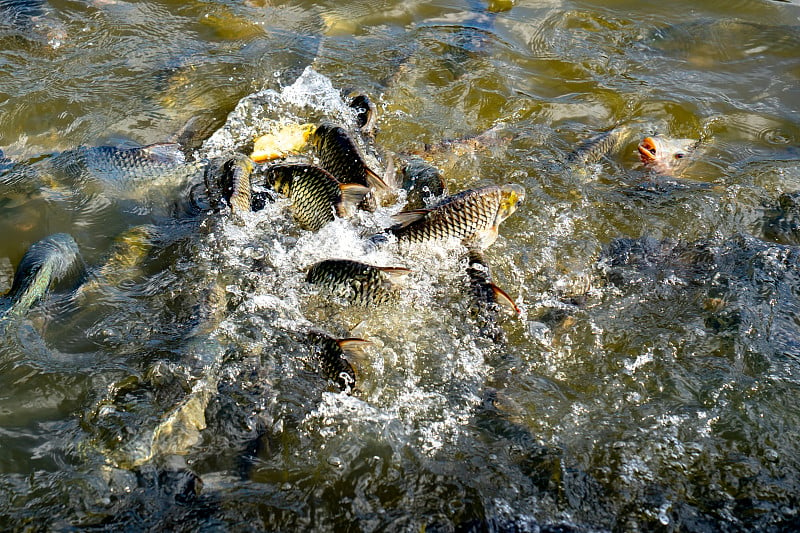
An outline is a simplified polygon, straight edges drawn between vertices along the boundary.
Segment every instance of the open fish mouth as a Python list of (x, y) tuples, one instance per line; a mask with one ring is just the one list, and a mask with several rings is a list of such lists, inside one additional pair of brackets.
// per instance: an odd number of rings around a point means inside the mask
[(656, 160), (656, 156), (657, 150), (655, 140), (651, 137), (647, 137), (641, 141), (637, 147), (642, 163), (650, 163)]

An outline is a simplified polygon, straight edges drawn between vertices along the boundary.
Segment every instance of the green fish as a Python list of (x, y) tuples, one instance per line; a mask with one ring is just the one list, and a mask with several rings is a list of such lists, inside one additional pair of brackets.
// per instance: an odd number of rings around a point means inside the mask
[(500, 224), (513, 213), (524, 199), (524, 189), (518, 184), (508, 184), (501, 186), (487, 186), (476, 189), (467, 190), (444, 199), (434, 207), (397, 213), (393, 218), (398, 223), (388, 229), (400, 242), (421, 243), (439, 240), (458, 239), (469, 247), (487, 248), (496, 240)]
[[(373, 189), (377, 194), (381, 195), (388, 191), (389, 187), (376, 172), (369, 168), (356, 144), (344, 128), (330, 123), (323, 123), (318, 126), (312, 136), (312, 142), (317, 152), (321, 167), (328, 171), (341, 183), (354, 183)], [(377, 207), (377, 201), (371, 193), (364, 200), (359, 207), (369, 211), (374, 211)]]
[(322, 261), (311, 266), (307, 273), (306, 281), (321, 286), (334, 296), (342, 298), (355, 305), (381, 304), (391, 300), (396, 296), (396, 283), (408, 274), (411, 270), (400, 267), (378, 267), (355, 261), (339, 259), (331, 259)]
[(358, 338), (350, 338), (336, 339), (320, 332), (313, 331), (308, 334), (311, 341), (314, 345), (314, 353), (320, 364), (324, 377), (333, 381), (339, 386), (340, 390), (349, 394), (355, 390), (357, 375), (348, 357), (355, 361), (364, 358), (363, 347), (371, 342)]
[(592, 164), (598, 162), (603, 158), (619, 150), (628, 139), (631, 133), (629, 128), (624, 126), (618, 126), (598, 134), (580, 143), (576, 149), (570, 153), (567, 159), (569, 163), (584, 164)]
[(251, 200), (252, 192), (251, 175), (255, 164), (247, 155), (237, 154), (229, 158), (213, 160), (205, 169), (204, 177), (208, 196), (213, 208), (218, 211), (228, 205), (232, 212), (246, 212), (251, 210)]
[(445, 182), (439, 169), (433, 166), (420, 157), (416, 156), (411, 156), (406, 159), (406, 163), (402, 171), (403, 175), (402, 189), (406, 191), (406, 202), (405, 209), (409, 210), (425, 208), (427, 204), (424, 200), (443, 196), (446, 192)]
[(370, 190), (366, 187), (352, 183), (341, 183), (328, 172), (322, 168), (307, 164), (281, 164), (268, 166), (265, 172), (266, 182), (276, 191), (291, 199), (293, 216), (302, 229), (317, 231), (337, 216), (346, 218)]
[(52, 287), (58, 282), (81, 271), (84, 266), (76, 243), (70, 235), (63, 233), (58, 233), (47, 237), (31, 245), (22, 258), (16, 270), (11, 288), (8, 294), (10, 305), (3, 315), (21, 315), (28, 311), (36, 302), (43, 298)]

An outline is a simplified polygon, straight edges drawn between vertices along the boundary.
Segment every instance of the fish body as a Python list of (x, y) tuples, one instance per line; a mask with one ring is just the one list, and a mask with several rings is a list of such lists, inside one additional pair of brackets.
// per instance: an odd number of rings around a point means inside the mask
[(396, 282), (411, 271), (401, 267), (379, 267), (355, 261), (339, 259), (329, 259), (312, 265), (307, 272), (306, 281), (321, 286), (331, 294), (344, 299), (350, 303), (358, 305), (381, 304), (391, 300), (396, 294)]
[(781, 194), (778, 200), (778, 207), (776, 215), (765, 220), (764, 225), (764, 234), (769, 239), (783, 244), (796, 245), (800, 245), (800, 192), (796, 191), (794, 192)]
[(207, 191), (212, 207), (217, 211), (228, 205), (232, 212), (246, 212), (251, 210), (251, 203), (252, 189), (251, 176), (254, 166), (252, 159), (242, 154), (237, 154), (229, 158), (212, 161), (205, 169), (204, 177)]
[[(377, 173), (370, 169), (357, 146), (346, 130), (340, 126), (328, 123), (318, 125), (312, 136), (312, 142), (316, 150), (320, 162), (320, 166), (329, 172), (341, 183), (353, 183), (372, 188), (381, 193), (389, 188)], [(377, 201), (371, 193), (360, 206), (365, 210), (374, 211), (377, 207)]]
[(643, 165), (664, 176), (675, 177), (679, 175), (695, 152), (699, 142), (691, 139), (673, 139), (658, 135), (647, 137), (640, 142), (637, 148)]
[(63, 233), (58, 233), (47, 237), (31, 245), (22, 258), (16, 270), (11, 288), (8, 294), (10, 305), (5, 315), (21, 315), (31, 308), (36, 302), (44, 297), (54, 284), (81, 270), (83, 265), (77, 245), (70, 235)]
[(272, 133), (266, 134), (259, 137), (255, 140), (252, 154), (250, 156), (253, 161), (262, 162), (284, 157), (291, 154), (299, 151), (307, 144), (308, 140), (316, 127), (312, 124), (301, 124), (291, 123), (279, 127)]
[(620, 126), (600, 133), (580, 143), (573, 152), (568, 155), (568, 162), (580, 164), (592, 164), (598, 162), (603, 158), (619, 150), (629, 137), (630, 132), (628, 128)]
[(480, 248), (487, 248), (496, 240), (500, 223), (513, 213), (524, 199), (524, 188), (515, 184), (507, 184), (502, 186), (486, 186), (481, 188), (468, 190), (446, 198), (439, 204), (429, 209), (422, 209), (398, 213), (394, 218), (398, 223), (387, 230), (401, 242), (420, 243), (439, 240), (460, 239), (463, 243)]
[(376, 127), (376, 106), (366, 94), (355, 91), (351, 91), (346, 95), (348, 106), (354, 111), (357, 125), (362, 132), (367, 135), (374, 135)]
[(363, 346), (370, 343), (364, 339), (352, 338), (336, 339), (320, 332), (310, 332), (309, 337), (315, 348), (315, 354), (319, 362), (324, 377), (333, 381), (339, 386), (340, 390), (349, 393), (355, 389), (357, 375), (348, 357), (358, 359), (363, 357)]
[(490, 268), (481, 250), (471, 249), (468, 255), (467, 273), (472, 300), (471, 309), (476, 318), (481, 331), (494, 340), (499, 342), (505, 340), (505, 333), (498, 324), (498, 312), (502, 307), (518, 314), (520, 310), (508, 294), (492, 282)]
[(173, 143), (159, 143), (151, 145), (133, 148), (119, 148), (111, 146), (81, 147), (63, 152), (49, 159), (41, 171), (46, 186), (65, 187), (71, 190), (79, 190), (84, 194), (98, 193), (107, 195), (117, 200), (151, 200), (162, 201), (180, 187), (185, 185), (200, 167), (198, 163), (187, 161), (180, 145)]
[(293, 216), (302, 228), (312, 231), (317, 231), (337, 216), (344, 217), (349, 215), (355, 205), (362, 201), (369, 191), (367, 187), (356, 184), (342, 184), (328, 172), (317, 166), (305, 164), (280, 164), (267, 167), (265, 174), (266, 181), (277, 192), (291, 199)]
[(445, 182), (439, 169), (430, 164), (420, 157), (412, 156), (407, 158), (403, 171), (403, 181), (401, 186), (406, 192), (406, 210), (426, 208), (426, 199), (430, 199), (443, 196), (446, 192)]

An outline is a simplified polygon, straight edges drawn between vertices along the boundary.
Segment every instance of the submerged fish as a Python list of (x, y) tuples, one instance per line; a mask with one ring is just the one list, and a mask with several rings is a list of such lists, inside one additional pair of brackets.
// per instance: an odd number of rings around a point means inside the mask
[(133, 279), (140, 272), (140, 268), (151, 251), (154, 236), (156, 231), (153, 226), (143, 225), (131, 228), (115, 238), (108, 256), (104, 263), (91, 275), (91, 279), (82, 284), (77, 290), (78, 296), (84, 295), (88, 292), (95, 290), (102, 286), (111, 286), (118, 287), (125, 282)]
[(519, 314), (519, 309), (509, 295), (492, 282), (490, 268), (481, 250), (471, 249), (468, 255), (467, 273), (469, 280), (470, 289), (473, 299), (472, 311), (475, 315), (482, 332), (497, 341), (503, 340), (505, 336), (497, 321), (498, 310), (502, 307)]
[(387, 230), (403, 242), (420, 243), (434, 240), (459, 239), (466, 244), (480, 248), (486, 248), (496, 241), (500, 224), (513, 213), (524, 199), (525, 193), (523, 188), (516, 184), (508, 184), (501, 186), (489, 186), (465, 191), (446, 198), (430, 209), (422, 209), (398, 213), (393, 217), (398, 223)]
[(698, 141), (690, 139), (671, 139), (658, 135), (646, 137), (639, 143), (638, 148), (641, 162), (647, 167), (652, 169), (659, 174), (666, 176), (675, 177), (681, 172), (694, 153), (699, 143)]
[(391, 300), (396, 294), (396, 283), (410, 272), (408, 268), (398, 267), (379, 267), (355, 261), (339, 259), (329, 259), (312, 265), (308, 271), (305, 281), (321, 286), (334, 296), (342, 298), (355, 305), (381, 304)]
[(578, 147), (568, 155), (568, 162), (580, 164), (590, 164), (595, 163), (612, 153), (618, 151), (630, 136), (630, 132), (629, 128), (623, 126), (619, 126), (600, 133), (580, 143)]
[(426, 200), (443, 196), (446, 192), (445, 182), (439, 169), (430, 164), (420, 157), (416, 156), (411, 156), (406, 159), (406, 163), (402, 171), (403, 175), (402, 189), (406, 190), (406, 210), (425, 208), (427, 204)]
[(366, 187), (352, 183), (341, 183), (322, 168), (306, 164), (280, 164), (267, 167), (265, 173), (266, 182), (276, 191), (291, 199), (293, 216), (302, 228), (313, 231), (318, 230), (337, 216), (344, 217), (348, 216), (352, 210), (365, 196), (370, 190)]
[(188, 178), (198, 168), (194, 164), (187, 162), (180, 145), (173, 143), (158, 143), (134, 148), (119, 148), (111, 146), (81, 147), (61, 153), (51, 159), (50, 163), (55, 169), (63, 172), (68, 178), (81, 182), (95, 180), (101, 182), (108, 188), (126, 197), (134, 197), (144, 189)]
[(58, 233), (47, 237), (31, 245), (22, 258), (15, 273), (13, 283), (8, 295), (10, 302), (10, 307), (6, 310), (5, 315), (21, 315), (31, 308), (37, 301), (43, 298), (55, 283), (79, 272), (83, 266), (77, 245), (70, 235), (63, 233)]
[(800, 191), (781, 194), (778, 200), (777, 215), (764, 220), (764, 233), (767, 238), (783, 244), (797, 245), (800, 244)]
[(213, 160), (205, 169), (204, 178), (208, 195), (212, 208), (219, 210), (228, 205), (232, 212), (246, 212), (251, 210), (251, 199), (252, 191), (251, 176), (254, 166), (253, 160), (242, 154), (237, 154), (229, 158)]
[(489, 307), (494, 309), (503, 306), (519, 314), (520, 310), (508, 294), (491, 281), (491, 273), (490, 268), (482, 252), (475, 249), (471, 249), (468, 255), (468, 262), (467, 273), (469, 278), (471, 291), (475, 301), (479, 308)]
[[(377, 173), (370, 168), (353, 140), (344, 128), (330, 123), (323, 123), (317, 127), (312, 136), (312, 142), (316, 149), (321, 166), (342, 183), (353, 183), (372, 188), (379, 195), (388, 190), (388, 186)], [(368, 211), (374, 211), (377, 206), (377, 202), (371, 193), (360, 206)]]
[(357, 375), (348, 357), (355, 361), (364, 357), (363, 347), (371, 342), (358, 338), (350, 338), (336, 339), (323, 333), (313, 331), (308, 333), (310, 339), (314, 345), (314, 353), (318, 359), (324, 376), (333, 381), (339, 386), (340, 390), (349, 393), (354, 392)]

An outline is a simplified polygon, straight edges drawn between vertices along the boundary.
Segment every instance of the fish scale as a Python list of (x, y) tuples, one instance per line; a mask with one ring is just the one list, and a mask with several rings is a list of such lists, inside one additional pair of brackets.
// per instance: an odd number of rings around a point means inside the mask
[(499, 187), (489, 186), (480, 189), (468, 190), (453, 196), (428, 211), (419, 221), (403, 226), (394, 226), (389, 230), (397, 236), (398, 240), (412, 242), (422, 242), (430, 240), (441, 240), (450, 238), (469, 239), (481, 231), (487, 230), (493, 227), (496, 214), (499, 208), (501, 191)]
[(323, 287), (332, 294), (345, 299), (349, 302), (357, 305), (382, 304), (391, 300), (396, 294), (392, 283), (395, 279), (408, 273), (408, 269), (397, 267), (378, 267), (356, 261), (340, 259), (330, 259), (312, 265), (308, 271), (306, 281)]
[(265, 174), (266, 180), (275, 190), (291, 199), (294, 218), (303, 229), (316, 231), (335, 219), (335, 215), (346, 216), (352, 205), (362, 200), (368, 189), (356, 184), (342, 184), (324, 169), (309, 164), (281, 164), (268, 167)]

